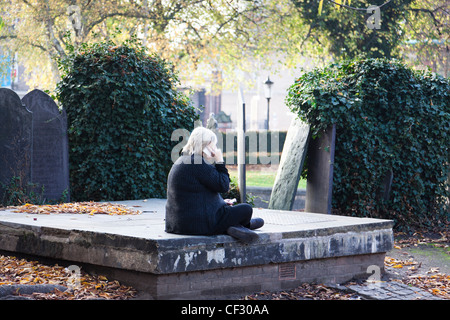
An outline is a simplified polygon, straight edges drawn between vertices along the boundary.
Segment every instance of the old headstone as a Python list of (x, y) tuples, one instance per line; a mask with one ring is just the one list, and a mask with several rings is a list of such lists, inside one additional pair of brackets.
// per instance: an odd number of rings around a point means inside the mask
[(320, 213), (331, 214), (331, 209), (333, 178), (334, 158), (336, 134), (336, 125), (332, 125), (319, 137), (315, 139), (312, 139), (308, 149), (308, 174), (306, 192), (305, 211), (315, 213)]
[(299, 119), (295, 118), (291, 123), (285, 141), (276, 178), (274, 184), (268, 208), (270, 209), (287, 210), (292, 210), (301, 174), (309, 143), (310, 130), (310, 126)]
[(67, 123), (65, 111), (61, 112), (56, 104), (49, 95), (39, 90), (33, 90), (24, 96), (22, 100), (24, 104), (33, 114), (32, 120), (33, 124), (33, 160), (31, 163), (31, 182), (40, 186), (44, 186), (43, 197), (48, 200), (60, 200), (63, 195), (66, 195), (65, 201), (69, 201), (68, 196), (69, 192), (69, 173), (68, 152)]
[(32, 161), (31, 139), (32, 135), (32, 114), (22, 103), (18, 95), (12, 90), (5, 88), (0, 88), (0, 201), (2, 201), (6, 190), (4, 186), (9, 185), (13, 177), (20, 178), (22, 183), (27, 183), (30, 181), (31, 173), (30, 165)]

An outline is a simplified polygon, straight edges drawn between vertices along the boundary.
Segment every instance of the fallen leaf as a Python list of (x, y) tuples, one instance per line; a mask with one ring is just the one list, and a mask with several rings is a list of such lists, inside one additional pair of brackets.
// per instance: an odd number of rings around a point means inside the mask
[(96, 214), (119, 215), (132, 215), (141, 214), (142, 212), (123, 205), (100, 202), (79, 202), (77, 203), (66, 203), (54, 205), (34, 205), (27, 203), (21, 206), (9, 206), (8, 209), (13, 209), (13, 212), (20, 212), (32, 214), (85, 214), (93, 215)]
[[(17, 259), (16, 257), (0, 255), (0, 285), (15, 284), (57, 284), (67, 287), (71, 280), (73, 275), (69, 270), (56, 264), (52, 266), (41, 264), (36, 261), (30, 261), (23, 259)], [(136, 295), (136, 291), (131, 287), (122, 285), (117, 281), (108, 281), (106, 277), (102, 276), (92, 276), (81, 271), (80, 286), (75, 286), (74, 290), (64, 291), (60, 291), (56, 290), (50, 293), (35, 293), (31, 295), (34, 299), (45, 300), (80, 300), (101, 298), (118, 300), (129, 299)]]

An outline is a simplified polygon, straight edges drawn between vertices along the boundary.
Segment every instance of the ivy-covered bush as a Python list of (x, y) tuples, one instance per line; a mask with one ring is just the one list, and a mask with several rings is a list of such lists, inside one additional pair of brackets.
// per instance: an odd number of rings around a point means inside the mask
[[(449, 216), (446, 206), (449, 195), (447, 176), (449, 172), (450, 125), (450, 80), (429, 72), (417, 72), (396, 61), (373, 59), (362, 60), (354, 59), (305, 73), (290, 87), (287, 102), (291, 110), (311, 125), (313, 138), (319, 136), (324, 129), (335, 122), (337, 128), (333, 186), (333, 208), (337, 214), (395, 219), (397, 227), (402, 230), (420, 228), (448, 227)], [(392, 173), (393, 177), (391, 191), (387, 197), (380, 196), (383, 180)]]
[(155, 54), (147, 54), (142, 46), (134, 40), (121, 45), (110, 42), (84, 44), (77, 50), (73, 50), (66, 60), (60, 62), (60, 66), (63, 76), (56, 90), (58, 100), (67, 111), (68, 124), (71, 194), (73, 200), (112, 200), (135, 199), (166, 196), (167, 175), (172, 164), (171, 151), (176, 143), (171, 141), (171, 134), (175, 129), (184, 128), (191, 131), (197, 118), (196, 111), (186, 96), (176, 90), (178, 79), (171, 66)]

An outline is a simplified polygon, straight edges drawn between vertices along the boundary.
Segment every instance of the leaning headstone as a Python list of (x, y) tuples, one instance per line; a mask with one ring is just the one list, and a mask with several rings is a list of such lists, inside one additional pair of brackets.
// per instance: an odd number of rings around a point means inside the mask
[[(67, 125), (66, 115), (64, 110), (60, 111), (56, 104), (49, 95), (39, 90), (33, 90), (24, 96), (22, 100), (25, 105), (33, 114), (33, 160), (31, 163), (31, 182), (39, 186), (43, 186), (43, 197), (48, 200), (60, 200), (69, 201), (68, 197), (69, 193), (69, 173), (68, 150)], [(66, 198), (62, 199), (65, 194)]]
[(305, 211), (315, 213), (331, 214), (332, 189), (333, 185), (333, 176), (334, 160), (336, 133), (336, 125), (332, 125), (319, 137), (315, 139), (312, 139), (308, 149), (308, 171), (305, 206)]
[(308, 147), (310, 134), (310, 126), (299, 119), (295, 118), (292, 122), (288, 130), (283, 149), (277, 174), (271, 196), (268, 208), (270, 209), (287, 210), (292, 210), (296, 194)]
[(5, 88), (0, 88), (0, 202), (4, 200), (6, 188), (14, 177), (19, 178), (22, 184), (26, 184), (30, 181), (31, 173), (30, 165), (32, 161), (31, 139), (32, 135), (32, 113), (23, 106), (19, 96), (12, 90)]

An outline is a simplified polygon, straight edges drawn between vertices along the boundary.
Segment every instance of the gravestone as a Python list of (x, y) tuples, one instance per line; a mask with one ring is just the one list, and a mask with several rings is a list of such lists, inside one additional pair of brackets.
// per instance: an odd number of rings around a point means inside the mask
[(69, 181), (68, 146), (67, 129), (67, 123), (65, 111), (60, 112), (59, 108), (49, 95), (39, 90), (33, 90), (24, 96), (22, 100), (26, 107), (32, 112), (33, 134), (32, 138), (33, 144), (32, 148), (33, 160), (31, 163), (31, 182), (40, 186), (44, 186), (43, 197), (48, 200), (59, 200), (65, 193), (68, 197), (62, 200), (68, 201)]
[(60, 112), (55, 102), (46, 94), (38, 89), (27, 94), (21, 101), (18, 95), (10, 89), (0, 88), (0, 201), (3, 203), (6, 189), (14, 177), (20, 178), (21, 188), (28, 192), (29, 182), (33, 185), (45, 200), (61, 200), (63, 195), (67, 194), (67, 198), (62, 200), (69, 201), (69, 177), (68, 154), (67, 125), (66, 115), (64, 111)]
[(305, 211), (315, 213), (320, 213), (331, 214), (332, 189), (333, 183), (333, 176), (334, 158), (336, 134), (336, 125), (332, 125), (316, 139), (312, 139), (308, 148), (308, 174), (306, 192)]
[(287, 210), (292, 210), (302, 170), (308, 147), (310, 134), (310, 126), (299, 119), (295, 118), (292, 121), (287, 133), (277, 173), (268, 208), (270, 209)]
[(4, 88), (0, 88), (0, 201), (2, 201), (6, 191), (4, 186), (9, 185), (13, 177), (20, 178), (22, 183), (26, 185), (30, 180), (31, 176), (32, 149), (31, 151), (32, 141), (32, 114), (22, 103), (19, 97), (14, 91)]

